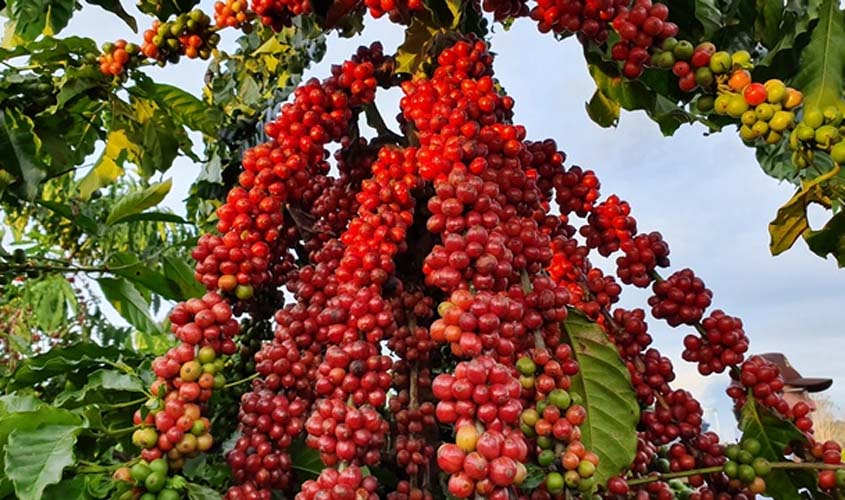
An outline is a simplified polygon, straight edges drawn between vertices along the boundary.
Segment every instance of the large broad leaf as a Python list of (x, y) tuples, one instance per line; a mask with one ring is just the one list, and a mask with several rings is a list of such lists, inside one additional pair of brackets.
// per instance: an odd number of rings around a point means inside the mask
[(59, 482), (64, 468), (74, 463), (73, 447), (76, 442), (76, 436), (81, 426), (49, 425), (36, 429), (16, 429), (9, 435), (5, 453), (5, 474), (13, 483), (16, 494), (20, 500), (37, 500), (42, 498), (42, 493), (47, 486)]
[(75, 391), (64, 391), (55, 398), (54, 405), (61, 407), (74, 408), (84, 405), (88, 405), (96, 403), (108, 403), (119, 393), (144, 393), (145, 385), (139, 377), (111, 369), (100, 369), (90, 374), (87, 378), (87, 382), (82, 388)]
[(819, 18), (821, 5), (823, 0), (788, 0), (784, 9), (777, 42), (754, 67), (754, 81), (762, 81), (769, 78), (777, 78), (784, 79), (791, 76), (800, 69), (799, 60), (804, 48), (809, 41), (810, 28)]
[[(786, 447), (793, 443), (806, 443), (806, 438), (792, 423), (775, 416), (772, 412), (758, 404), (753, 397), (749, 397), (743, 408), (740, 423), (740, 427), (743, 433), (743, 438), (753, 438), (759, 441), (761, 445), (761, 456), (771, 461), (784, 461)], [(802, 490), (809, 492), (812, 498), (822, 498), (816, 488), (817, 483), (813, 473), (808, 470), (794, 470), (774, 469), (765, 478), (767, 486), (766, 495), (778, 500), (802, 500), (806, 497), (798, 493)]]
[[(12, 395), (0, 397), (0, 469), (6, 470), (4, 464), (10, 446), (7, 446), (10, 435), (14, 432), (20, 433), (37, 430), (49, 426), (56, 426), (68, 429), (81, 429), (85, 422), (81, 417), (66, 410), (56, 408), (39, 401)], [(6, 412), (10, 409), (14, 409), (14, 412)], [(8, 470), (6, 474), (8, 478)]]
[(84, 475), (77, 475), (74, 477), (63, 480), (55, 484), (48, 486), (44, 491), (43, 497), (46, 499), (57, 498), (64, 500), (93, 500), (95, 497), (88, 492), (88, 478)]
[(14, 24), (15, 35), (29, 41), (36, 39), (40, 34), (54, 35), (63, 29), (68, 23), (73, 14), (76, 0), (9, 0), (6, 10), (6, 14)]
[(427, 59), (429, 50), (431, 48), (435, 35), (442, 32), (442, 28), (435, 25), (430, 15), (415, 16), (409, 26), (406, 30), (403, 44), (398, 47), (396, 55), (397, 72), (414, 74), (420, 72)]
[(829, 220), (822, 229), (815, 231), (809, 231), (802, 233), (811, 251), (824, 258), (830, 255), (834, 256), (840, 268), (845, 267), (845, 211), (840, 211)]
[(814, 203), (819, 204), (826, 208), (830, 208), (831, 202), (822, 188), (823, 184), (838, 173), (839, 169), (832, 169), (827, 173), (804, 185), (787, 203), (780, 207), (775, 218), (769, 225), (769, 232), (771, 237), (770, 250), (773, 255), (777, 255), (791, 248), (796, 240), (809, 229), (809, 223), (807, 217), (807, 207)]
[(137, 21), (122, 7), (120, 0), (86, 0), (87, 3), (99, 6), (108, 11), (113, 13), (122, 19), (134, 32), (138, 31)]
[(792, 82), (793, 86), (803, 91), (805, 95), (804, 106), (817, 106), (822, 107), (836, 104), (841, 99), (845, 69), (845, 13), (839, 9), (839, 0), (824, 0), (820, 9), (819, 21), (812, 33), (810, 42), (801, 54), (801, 69)]
[(106, 363), (116, 363), (125, 360), (135, 360), (135, 353), (130, 352), (111, 347), (101, 347), (92, 343), (82, 343), (66, 347), (56, 347), (44, 354), (26, 359), (18, 366), (10, 383), (9, 389), (13, 390), (17, 388), (28, 387), (46, 380), (52, 377), (70, 372), (79, 369), (91, 370), (95, 367), (105, 366)]
[(101, 278), (97, 280), (104, 295), (109, 302), (127, 322), (143, 333), (150, 334), (161, 333), (161, 327), (151, 318), (149, 305), (134, 286), (124, 278)]
[(39, 157), (40, 141), (34, 133), (32, 120), (13, 107), (0, 110), (0, 171), (4, 170), (17, 180), (19, 194), (29, 199), (33, 199), (37, 196), (40, 182), (47, 176), (47, 167)]
[(104, 151), (92, 170), (80, 180), (78, 188), (82, 199), (88, 199), (97, 190), (114, 182), (123, 172), (123, 163), (128, 159), (137, 158), (140, 154), (140, 148), (129, 135), (129, 131), (125, 129), (116, 129), (110, 131), (106, 141), (106, 145)]
[(155, 183), (142, 190), (126, 194), (115, 204), (106, 220), (106, 225), (112, 225), (117, 223), (128, 217), (141, 213), (146, 209), (158, 205), (166, 196), (169, 192), (172, 186), (172, 179), (159, 183)]
[(599, 456), (600, 461), (596, 473), (597, 481), (602, 484), (628, 467), (633, 460), (636, 450), (636, 427), (639, 420), (639, 408), (631, 382), (628, 370), (620, 358), (616, 348), (610, 341), (600, 327), (574, 310), (570, 310), (569, 316), (565, 323), (565, 330), (579, 366), (579, 373), (573, 377), (571, 390), (581, 396), (588, 416), (581, 428), (584, 445)]
[(191, 129), (210, 135), (216, 136), (217, 131), (223, 123), (225, 118), (218, 109), (205, 103), (191, 94), (174, 86), (156, 83), (145, 79), (137, 88), (132, 90), (156, 102), (160, 108), (172, 116), (175, 121)]

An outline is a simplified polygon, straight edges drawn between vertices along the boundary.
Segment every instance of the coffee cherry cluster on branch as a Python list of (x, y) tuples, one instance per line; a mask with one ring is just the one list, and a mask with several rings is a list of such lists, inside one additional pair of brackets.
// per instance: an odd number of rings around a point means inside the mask
[[(201, 299), (191, 299), (176, 306), (170, 314), (171, 328), (180, 344), (154, 360), (152, 368), (157, 378), (151, 387), (151, 393), (157, 398), (135, 413), (134, 424), (140, 427), (133, 433), (133, 443), (142, 448), (141, 458), (149, 463), (164, 458), (163, 474), (181, 469), (187, 459), (210, 449), (213, 444), (209, 419), (203, 415), (213, 390), (223, 388), (225, 381), (222, 372), (224, 365), (222, 355), (234, 354), (236, 347), (233, 338), (239, 331), (239, 325), (232, 315), (230, 305), (219, 295), (211, 291)], [(161, 489), (155, 479), (145, 478), (144, 485), (150, 482), (157, 484), (146, 489), (154, 493)]]
[(178, 62), (179, 58), (183, 55), (191, 59), (199, 58), (205, 61), (209, 58), (220, 40), (220, 35), (213, 30), (211, 24), (211, 18), (201, 10), (197, 9), (190, 12), (178, 15), (174, 20), (165, 22), (155, 21), (150, 29), (144, 31), (144, 41), (140, 51), (147, 57), (157, 61), (161, 64)]
[(140, 62), (138, 57), (140, 53), (139, 48), (136, 44), (129, 43), (125, 40), (121, 39), (113, 43), (107, 43), (103, 45), (101, 54), (98, 59), (100, 66), (100, 70), (103, 74), (113, 76), (119, 76), (123, 74), (126, 68), (136, 66)]

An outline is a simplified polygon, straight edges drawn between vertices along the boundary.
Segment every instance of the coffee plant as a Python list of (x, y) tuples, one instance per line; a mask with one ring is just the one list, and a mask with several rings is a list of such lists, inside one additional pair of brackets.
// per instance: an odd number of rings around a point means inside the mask
[[(815, 438), (810, 406), (783, 399), (784, 379), (776, 365), (754, 354), (741, 318), (711, 307), (714, 293), (692, 269), (670, 270), (670, 244), (653, 228), (638, 227), (634, 206), (602, 188), (598, 172), (569, 164), (557, 142), (522, 127), (504, 75), (495, 73), (494, 47), (511, 23), (535, 23), (540, 36), (578, 39), (597, 88), (586, 110), (599, 126), (615, 126), (622, 110), (644, 110), (668, 136), (685, 123), (701, 123), (714, 132), (734, 126), (768, 174), (798, 186), (770, 226), (773, 254), (787, 250), (801, 236), (813, 252), (845, 264), (843, 217), (845, 14), (833, 0), (758, 1), (654, 0), (382, 0), (322, 2), (307, 0), (220, 0), (204, 10), (195, 0), (140, 0), (137, 9), (151, 17), (144, 26), (114, 0), (0, 1), (8, 24), (0, 59), (0, 206), (7, 230), (0, 248), (0, 468), (0, 498), (301, 500), (486, 498), (503, 500), (608, 499), (783, 500), (845, 498), (845, 464), (840, 443)], [(675, 381), (673, 362), (653, 347), (648, 321), (662, 321), (682, 331), (683, 357), (703, 376), (728, 373), (742, 438), (729, 444), (707, 427), (701, 403)], [(408, 27), (402, 46), (364, 45), (320, 78), (302, 79), (308, 65), (323, 58), (327, 34), (349, 37), (362, 31), (368, 15)], [(116, 15), (139, 35), (98, 45), (89, 38), (59, 36), (76, 10), (96, 6)], [(173, 183), (158, 180), (181, 154), (203, 166), (180, 216), (160, 206)], [(208, 61), (203, 99), (153, 79), (154, 67), (177, 64), (184, 58)], [(641, 308), (626, 309), (617, 305), (626, 286), (652, 292)], [(820, 230), (809, 230), (807, 207), (812, 203), (831, 209), (830, 221)], [(395, 122), (385, 121), (380, 95), (401, 94)], [(102, 316), (102, 301), (109, 302), (129, 326), (113, 326)], [(202, 135), (204, 155), (193, 153), (191, 131)], [(220, 48), (226, 36), (238, 39), (231, 54)]]

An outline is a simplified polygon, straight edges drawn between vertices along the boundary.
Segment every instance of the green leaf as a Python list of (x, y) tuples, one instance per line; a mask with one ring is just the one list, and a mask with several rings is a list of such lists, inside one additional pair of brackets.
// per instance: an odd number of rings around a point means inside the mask
[(588, 114), (594, 122), (604, 128), (615, 127), (618, 123), (621, 108), (618, 102), (608, 98), (600, 89), (596, 89), (592, 97), (586, 106)]
[(804, 107), (815, 106), (822, 108), (828, 105), (833, 105), (840, 101), (842, 95), (843, 81), (845, 77), (845, 14), (839, 7), (839, 2), (835, 0), (824, 0), (821, 7), (819, 21), (812, 33), (810, 41), (802, 53), (799, 72), (792, 81), (792, 85), (804, 92)]
[(141, 213), (146, 209), (157, 205), (164, 199), (169, 192), (172, 186), (172, 180), (169, 179), (163, 182), (151, 184), (150, 186), (142, 190), (126, 194), (116, 203), (109, 214), (105, 223), (108, 226), (113, 225), (128, 217)]
[[(740, 421), (740, 427), (743, 433), (743, 438), (753, 438), (759, 441), (761, 445), (761, 456), (772, 462), (784, 461), (786, 447), (793, 443), (806, 443), (806, 438), (792, 423), (775, 416), (772, 412), (758, 404), (753, 397), (749, 397), (743, 408)], [(766, 494), (777, 500), (802, 500), (806, 498), (799, 493), (802, 489), (808, 490), (813, 498), (821, 497), (817, 489), (817, 483), (813, 473), (808, 470), (794, 470), (774, 469), (765, 478), (767, 489)]]
[(220, 500), (221, 496), (219, 493), (212, 489), (202, 485), (194, 483), (187, 483), (186, 488), (189, 500)]
[(113, 270), (114, 274), (126, 278), (134, 284), (145, 288), (169, 300), (182, 300), (182, 296), (178, 287), (159, 271), (157, 266), (152, 266), (147, 262), (141, 261), (135, 254), (128, 252), (120, 252), (115, 254), (109, 265)]
[(428, 51), (436, 34), (443, 30), (435, 26), (430, 16), (415, 16), (406, 30), (403, 44), (398, 47), (396, 55), (397, 73), (408, 73), (415, 74), (422, 70), (422, 66), (428, 56)]
[(831, 254), (836, 260), (840, 268), (845, 267), (845, 211), (840, 211), (829, 220), (822, 229), (815, 231), (806, 231), (802, 234), (811, 251), (824, 258)]
[(134, 158), (140, 155), (140, 148), (134, 141), (130, 139), (125, 129), (114, 129), (109, 132), (104, 151), (93, 168), (79, 183), (78, 187), (81, 199), (88, 200), (93, 192), (114, 182), (123, 172), (123, 164), (127, 158)]
[(189, 12), (193, 7), (199, 3), (199, 0), (138, 0), (137, 5), (138, 9), (143, 13), (156, 16), (160, 21), (165, 21), (174, 14), (179, 14)]
[(183, 260), (173, 255), (165, 255), (163, 258), (164, 273), (168, 280), (177, 286), (181, 293), (180, 301), (190, 298), (202, 296), (206, 292), (205, 287), (194, 278), (194, 269)]
[(723, 26), (722, 19), (722, 14), (717, 4), (716, 0), (695, 0), (695, 16), (701, 25), (704, 31), (705, 39), (709, 39), (709, 37)]
[(303, 480), (312, 479), (316, 479), (325, 467), (320, 459), (319, 452), (305, 445), (304, 439), (299, 438), (290, 446), (292, 467), (298, 473), (298, 477)]
[(5, 474), (12, 480), (16, 494), (20, 500), (37, 500), (42, 498), (42, 493), (47, 486), (59, 482), (64, 468), (75, 462), (73, 449), (80, 426), (49, 425), (35, 430), (27, 430), (15, 429), (9, 436), (5, 454)]
[(755, 33), (757, 38), (767, 47), (772, 47), (776, 45), (782, 36), (781, 30), (781, 23), (783, 16), (784, 4), (783, 0), (756, 0), (756, 8), (758, 13), (755, 19)]
[(42, 34), (50, 36), (55, 34), (62, 30), (68, 23), (73, 14), (76, 0), (9, 0), (5, 13), (14, 24), (15, 34), (28, 41), (34, 40)]
[(129, 14), (122, 6), (120, 0), (86, 0), (87, 3), (99, 6), (106, 10), (115, 14), (127, 24), (136, 34), (138, 30), (137, 22), (134, 17)]
[(44, 354), (26, 359), (17, 367), (9, 387), (10, 390), (34, 385), (57, 375), (65, 374), (78, 369), (90, 370), (111, 363), (120, 362), (125, 359), (136, 360), (136, 354), (111, 347), (101, 347), (92, 343), (81, 343), (67, 347), (56, 347)]
[[(66, 410), (56, 408), (37, 400), (33, 401), (12, 395), (0, 397), (0, 437), (0, 469), (5, 470), (4, 463), (9, 449), (7, 445), (10, 435), (14, 432), (22, 432), (33, 431), (46, 426), (56, 426), (68, 428), (81, 428), (83, 421), (81, 417)], [(9, 408), (10, 404), (17, 407), (15, 412), (6, 414), (5, 410)], [(0, 485), (0, 489), (8, 487)], [(8, 480), (8, 471), (5, 476)], [(26, 400), (26, 405), (22, 404)], [(11, 486), (11, 482), (7, 485)]]
[(160, 222), (180, 224), (189, 224), (191, 223), (182, 217), (176, 214), (164, 212), (145, 212), (135, 215), (129, 216), (121, 220), (119, 223), (125, 223), (146, 221), (149, 222)]
[(107, 403), (117, 396), (116, 392), (144, 393), (145, 385), (139, 377), (111, 369), (100, 369), (88, 375), (86, 384), (80, 389), (73, 391), (66, 391), (59, 394), (53, 403), (59, 407), (74, 408), (84, 405), (99, 403)]
[(26, 198), (32, 200), (38, 195), (40, 183), (47, 175), (47, 168), (39, 156), (41, 144), (39, 138), (35, 135), (32, 120), (14, 108), (8, 108), (0, 111), (0, 126), (0, 170), (5, 170), (15, 178), (20, 185), (19, 194)]
[(121, 278), (101, 278), (97, 280), (104, 295), (109, 302), (121, 315), (126, 321), (141, 332), (148, 334), (154, 334), (161, 333), (161, 327), (152, 318), (149, 311), (150, 307), (135, 287), (128, 280)]
[(524, 491), (531, 491), (539, 487), (545, 480), (546, 475), (544, 469), (535, 464), (530, 463), (526, 464), (527, 473), (525, 479), (519, 486), (520, 489)]
[(590, 321), (571, 308), (564, 327), (580, 369), (579, 373), (572, 378), (572, 391), (580, 395), (588, 416), (581, 428), (584, 445), (599, 456), (600, 461), (596, 473), (597, 482), (602, 485), (610, 478), (617, 475), (630, 465), (636, 452), (636, 427), (639, 420), (639, 408), (631, 382), (628, 370), (621, 360), (615, 347), (598, 325)]
[(136, 89), (130, 89), (130, 92), (136, 92), (154, 101), (178, 123), (207, 135), (216, 136), (218, 130), (226, 120), (223, 114), (215, 107), (209, 105), (187, 92), (171, 85), (155, 83), (145, 79)]
[(60, 481), (59, 483), (48, 486), (44, 491), (44, 498), (48, 499), (55, 498), (60, 498), (63, 500), (90, 500), (94, 498), (87, 492), (87, 478), (83, 475), (78, 475), (72, 478)]

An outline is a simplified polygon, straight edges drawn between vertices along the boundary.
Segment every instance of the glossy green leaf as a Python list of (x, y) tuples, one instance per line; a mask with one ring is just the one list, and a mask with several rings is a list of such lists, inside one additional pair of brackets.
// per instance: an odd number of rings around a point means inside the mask
[(597, 324), (591, 322), (572, 308), (564, 324), (567, 337), (580, 368), (579, 373), (572, 377), (571, 391), (580, 395), (587, 412), (587, 419), (581, 427), (583, 444), (599, 456), (600, 461), (595, 475), (599, 484), (603, 484), (610, 478), (625, 470), (633, 460), (637, 447), (636, 427), (639, 420), (639, 408), (628, 370), (619, 356), (616, 348)]
[(118, 223), (126, 223), (147, 221), (156, 222), (160, 222), (180, 224), (189, 224), (191, 223), (182, 217), (176, 214), (164, 212), (143, 212), (143, 213), (132, 215), (124, 218)]
[(145, 80), (139, 84), (138, 88), (130, 91), (136, 92), (156, 102), (160, 108), (169, 114), (175, 121), (192, 129), (209, 135), (216, 136), (218, 130), (226, 119), (216, 107), (210, 106), (191, 94), (172, 85), (155, 83)]
[(75, 462), (73, 449), (80, 426), (48, 425), (37, 429), (16, 429), (10, 433), (5, 452), (5, 474), (12, 481), (17, 497), (21, 500), (37, 500), (42, 498), (42, 493), (47, 486), (59, 482), (64, 468)]
[(292, 467), (303, 480), (308, 479), (316, 479), (325, 467), (320, 458), (319, 452), (309, 447), (305, 444), (303, 439), (298, 439), (290, 446)]
[(791, 84), (805, 93), (804, 105), (822, 107), (837, 103), (841, 99), (845, 73), (845, 13), (840, 9), (838, 0), (824, 0), (819, 11), (819, 21), (812, 33), (810, 41), (802, 53), (799, 72)]
[(722, 14), (716, 0), (695, 0), (695, 16), (703, 28), (705, 39), (709, 39), (710, 36), (722, 27)]
[(121, 4), (121, 0), (85, 0), (87, 3), (99, 6), (106, 10), (115, 14), (127, 24), (136, 34), (138, 30), (137, 22), (134, 17), (127, 12)]
[[(753, 438), (759, 441), (761, 445), (761, 456), (772, 462), (784, 461), (786, 447), (793, 443), (806, 443), (806, 439), (800, 431), (792, 423), (774, 415), (771, 411), (758, 404), (753, 397), (749, 397), (743, 408), (740, 420), (740, 426), (744, 438)], [(809, 493), (813, 499), (822, 497), (816, 488), (817, 483), (814, 474), (808, 470), (790, 470), (774, 469), (765, 478), (767, 486), (766, 494), (776, 500), (802, 500), (806, 497), (799, 492), (803, 490)]]
[(151, 318), (149, 305), (134, 286), (124, 278), (101, 278), (97, 280), (104, 295), (109, 302), (128, 323), (143, 333), (152, 334), (161, 332), (161, 327)]
[(44, 490), (43, 499), (61, 498), (63, 500), (92, 500), (95, 498), (88, 491), (88, 478), (84, 475), (77, 475), (71, 478), (63, 480), (55, 484), (49, 486)]
[(96, 367), (101, 367), (109, 363), (116, 363), (126, 359), (134, 360), (136, 354), (111, 347), (102, 347), (92, 343), (81, 343), (66, 347), (56, 347), (46, 353), (26, 359), (17, 367), (9, 389), (28, 387), (46, 380), (57, 375), (65, 374), (78, 369), (92, 370)]
[(802, 234), (811, 251), (820, 256), (826, 259), (830, 254), (836, 259), (837, 263), (840, 268), (845, 267), (845, 211), (841, 211), (836, 214), (826, 223), (824, 227), (816, 231), (807, 231)]
[(164, 273), (168, 280), (172, 282), (181, 292), (181, 301), (190, 298), (202, 296), (206, 292), (205, 287), (194, 278), (194, 269), (183, 260), (173, 255), (164, 255), (162, 259), (163, 265)]
[(68, 23), (73, 14), (75, 6), (75, 0), (7, 0), (6, 15), (13, 21), (15, 34), (28, 41), (34, 40), (41, 35), (54, 35), (63, 29)]
[[(68, 429), (80, 429), (84, 423), (81, 417), (66, 410), (56, 408), (39, 401), (28, 408), (19, 408), (16, 412), (6, 413), (4, 401), (9, 401), (10, 396), (0, 397), (0, 468), (6, 471), (5, 461), (10, 447), (8, 443), (10, 435), (14, 432), (21, 433), (35, 431), (41, 428), (52, 426)], [(20, 406), (20, 398), (15, 402)], [(6, 477), (10, 478), (7, 470)]]
[(158, 266), (154, 266), (147, 262), (141, 261), (135, 254), (128, 252), (119, 252), (113, 256), (112, 260), (109, 265), (115, 275), (123, 277), (130, 281), (135, 285), (149, 290), (169, 300), (181, 300), (182, 298), (180, 291), (165, 275), (160, 272)]
[(108, 216), (105, 223), (107, 225), (113, 225), (128, 217), (138, 214), (149, 208), (156, 206), (166, 197), (172, 186), (172, 180), (169, 179), (163, 182), (153, 184), (139, 191), (133, 192), (123, 196), (114, 206)]
[(810, 40), (811, 28), (819, 18), (821, 5), (823, 0), (788, 0), (785, 7), (777, 41), (755, 65), (752, 74), (755, 81), (764, 81), (771, 78), (777, 78), (789, 82), (800, 69), (799, 61), (804, 49)]
[(755, 20), (755, 32), (758, 38), (766, 47), (772, 47), (776, 45), (782, 36), (781, 29), (781, 23), (783, 18), (784, 4), (783, 0), (756, 0), (757, 16)]
[(600, 89), (596, 89), (590, 101), (585, 105), (589, 116), (594, 122), (602, 127), (615, 127), (618, 123), (621, 108), (618, 102), (608, 98)]
[(145, 390), (145, 383), (137, 376), (128, 374), (112, 369), (99, 369), (89, 374), (85, 385), (80, 389), (73, 391), (66, 391), (59, 394), (53, 403), (59, 407), (74, 408), (84, 405), (99, 403), (107, 403), (120, 393), (136, 393), (143, 394)]
[(16, 180), (19, 186), (18, 192), (22, 196), (31, 200), (38, 195), (40, 182), (47, 176), (47, 168), (40, 156), (41, 141), (34, 133), (32, 120), (14, 108), (8, 108), (0, 111), (0, 170), (5, 170)]
[(436, 26), (429, 16), (415, 16), (405, 32), (405, 36), (403, 44), (398, 47), (396, 55), (397, 72), (414, 74), (422, 70), (422, 64), (427, 61), (428, 56), (427, 52), (433, 42), (434, 36), (443, 30)]

